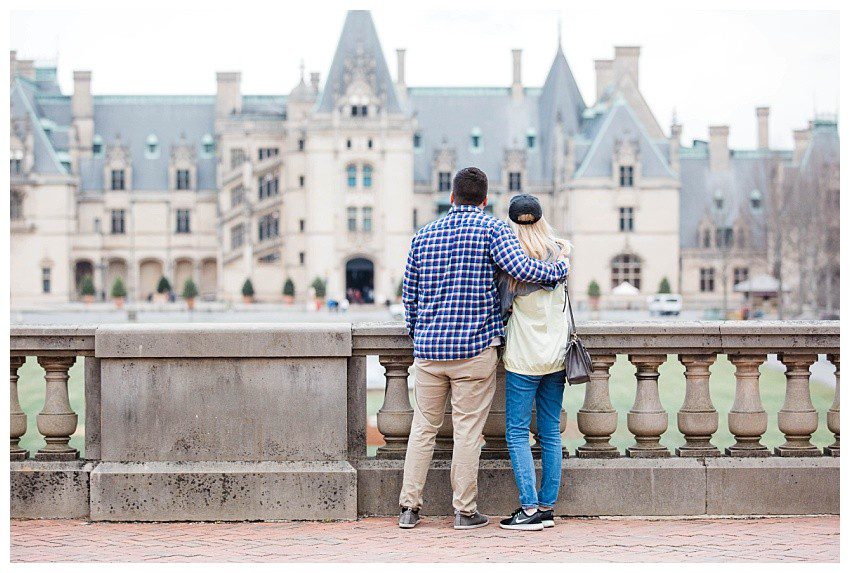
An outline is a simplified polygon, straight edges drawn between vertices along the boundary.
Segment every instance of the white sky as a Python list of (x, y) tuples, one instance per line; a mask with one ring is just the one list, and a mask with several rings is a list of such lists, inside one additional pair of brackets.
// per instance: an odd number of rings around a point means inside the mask
[[(510, 85), (512, 48), (523, 48), (523, 81), (530, 86), (541, 86), (556, 51), (558, 21), (560, 17), (565, 54), (588, 105), (595, 97), (594, 59), (611, 58), (614, 45), (641, 45), (640, 88), (666, 132), (674, 107), (684, 127), (683, 142), (707, 137), (709, 124), (730, 124), (732, 147), (754, 147), (756, 137), (755, 106), (771, 105), (771, 145), (791, 148), (791, 129), (804, 127), (815, 111), (836, 113), (839, 103), (839, 18), (837, 12), (771, 11), (746, 12), (642, 9), (623, 7), (594, 10), (452, 10), (450, 4), (437, 11), (403, 9), (385, 2), (371, 10), (391, 73), (395, 76), (395, 48), (407, 48), (407, 84), (413, 86)], [(241, 70), (243, 94), (288, 93), (298, 80), (299, 61), (326, 76), (345, 15), (345, 5), (338, 2), (294, 11), (281, 2), (276, 9), (250, 0), (242, 0), (213, 9), (173, 10), (149, 2), (122, 9), (105, 6), (94, 11), (22, 10), (12, 12), (10, 44), (22, 58), (58, 58), (60, 84), (70, 94), (72, 69), (92, 69), (95, 94), (213, 94), (216, 70)]]

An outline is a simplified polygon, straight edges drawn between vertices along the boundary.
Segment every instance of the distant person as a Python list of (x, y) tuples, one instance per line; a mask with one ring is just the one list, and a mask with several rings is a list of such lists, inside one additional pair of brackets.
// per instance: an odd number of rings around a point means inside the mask
[[(505, 350), (502, 357), (506, 371), (506, 439), (521, 506), (508, 518), (500, 522), (500, 528), (516, 530), (537, 530), (554, 526), (554, 507), (560, 487), (562, 463), (562, 447), (560, 431), (560, 416), (565, 385), (565, 353), (570, 334), (569, 321), (566, 312), (566, 285), (554, 287), (521, 282), (501, 271), (497, 277), (503, 315), (507, 320)], [(534, 196), (523, 194), (512, 197), (509, 207), (509, 218), (524, 252), (532, 258), (548, 262), (564, 261), (571, 250), (570, 243), (557, 237), (543, 216), (542, 206)], [(542, 462), (540, 488), (536, 488), (536, 475), (529, 437), (533, 406), (535, 402), (538, 433)]]
[(443, 422), (447, 396), (451, 393), (454, 447), (451, 474), (455, 529), (470, 529), (486, 526), (490, 519), (477, 510), (477, 483), (482, 434), (495, 391), (497, 347), (501, 345), (505, 334), (495, 282), (496, 265), (520, 281), (554, 283), (566, 277), (569, 267), (565, 261), (547, 263), (528, 257), (506, 223), (485, 213), (488, 184), (486, 174), (471, 166), (459, 171), (453, 181), (450, 199), (452, 206), (447, 215), (421, 228), (412, 240), (403, 281), (403, 299), (407, 329), (414, 342), (415, 396), (414, 415), (405, 459), (403, 483), (399, 498), (401, 528), (413, 528), (418, 524), (426, 478), (432, 457), (437, 432)]

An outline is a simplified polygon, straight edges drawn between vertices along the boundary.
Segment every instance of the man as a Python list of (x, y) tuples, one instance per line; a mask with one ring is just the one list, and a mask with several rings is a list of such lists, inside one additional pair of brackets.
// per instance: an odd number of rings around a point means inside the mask
[(408, 331), (414, 342), (416, 406), (405, 459), (399, 527), (412, 528), (418, 524), (424, 485), (433, 452), (437, 432), (443, 422), (447, 395), (451, 392), (454, 443), (451, 472), (456, 529), (471, 529), (487, 525), (490, 518), (477, 512), (477, 480), (483, 429), (495, 391), (495, 377), (498, 358), (496, 349), (503, 341), (504, 329), (494, 276), (497, 266), (522, 282), (553, 283), (565, 278), (569, 268), (567, 262), (545, 263), (528, 257), (506, 223), (486, 214), (483, 210), (487, 203), (487, 177), (480, 169), (470, 167), (459, 171), (453, 181), (451, 199), (452, 207), (446, 216), (422, 228), (412, 240), (403, 281), (403, 300)]

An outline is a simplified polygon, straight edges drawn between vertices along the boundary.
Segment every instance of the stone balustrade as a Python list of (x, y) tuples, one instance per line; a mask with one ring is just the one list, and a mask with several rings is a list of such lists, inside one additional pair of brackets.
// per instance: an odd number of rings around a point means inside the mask
[[(86, 517), (97, 520), (352, 518), (362, 514), (395, 514), (405, 451), (413, 415), (407, 380), (413, 364), (411, 341), (400, 324), (316, 324), (202, 325), (115, 325), (92, 328), (13, 327), (10, 345), (10, 454), (13, 517)], [(578, 328), (592, 356), (592, 374), (576, 417), (583, 442), (573, 453), (565, 449), (564, 484), (557, 511), (565, 515), (794, 514), (838, 513), (839, 402), (839, 327), (835, 322), (587, 323)], [(478, 502), (486, 512), (506, 513), (516, 506), (516, 493), (505, 442), (504, 372), (500, 367), (496, 397), (484, 430)], [(44, 369), (45, 403), (35, 422), (46, 445), (30, 455), (19, 446), (28, 424), (18, 399), (18, 371), (26, 357), (35, 357)], [(759, 369), (773, 353), (787, 368), (784, 401), (776, 420), (785, 442), (771, 450), (762, 442), (769, 420), (760, 398)], [(835, 397), (825, 419), (835, 441), (821, 450), (810, 442), (820, 419), (811, 399), (809, 367), (824, 354), (836, 367)], [(449, 469), (453, 429), (448, 415), (438, 435), (426, 493), (426, 513), (450, 514)], [(624, 426), (635, 442), (621, 451), (612, 441), (622, 414), (612, 406), (609, 373), (619, 356), (635, 368), (636, 392)], [(662, 439), (672, 418), (661, 402), (659, 367), (673, 356), (684, 369), (684, 400), (674, 420), (685, 442), (671, 451)], [(376, 426), (386, 441), (373, 458), (366, 455), (366, 376), (368, 356), (376, 356), (384, 370), (385, 388)], [(68, 371), (78, 356), (85, 360), (85, 460), (68, 443), (79, 422), (68, 400)], [(735, 370), (735, 399), (728, 412), (718, 412), (712, 401), (709, 370), (720, 355), (727, 355)], [(735, 442), (721, 451), (713, 442), (722, 415)]]

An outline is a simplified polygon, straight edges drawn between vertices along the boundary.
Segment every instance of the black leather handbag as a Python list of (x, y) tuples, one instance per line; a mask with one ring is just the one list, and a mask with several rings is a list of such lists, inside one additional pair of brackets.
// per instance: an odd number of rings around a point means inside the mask
[(567, 288), (566, 280), (563, 284), (565, 295), (565, 310), (569, 309), (570, 325), (570, 337), (566, 345), (565, 364), (566, 379), (570, 385), (586, 383), (590, 380), (590, 374), (592, 370), (591, 358), (589, 353), (577, 335), (575, 322)]

